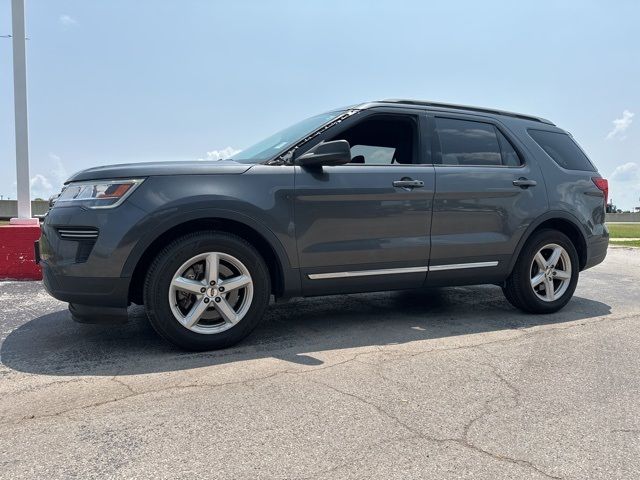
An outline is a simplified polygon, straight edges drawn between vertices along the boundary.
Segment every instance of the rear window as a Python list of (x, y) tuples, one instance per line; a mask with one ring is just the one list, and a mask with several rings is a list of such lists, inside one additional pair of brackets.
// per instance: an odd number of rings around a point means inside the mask
[(529, 130), (529, 134), (535, 141), (557, 164), (566, 169), (589, 171), (596, 171), (593, 165), (585, 154), (573, 139), (568, 135), (564, 133), (536, 130)]

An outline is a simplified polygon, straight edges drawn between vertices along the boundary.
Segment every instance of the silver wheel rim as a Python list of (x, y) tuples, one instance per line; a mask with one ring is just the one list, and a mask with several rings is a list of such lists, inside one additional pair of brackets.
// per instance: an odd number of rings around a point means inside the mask
[(570, 258), (568, 253), (562, 246), (553, 243), (543, 246), (536, 254), (532, 262), (530, 270), (530, 283), (533, 290), (537, 297), (546, 302), (552, 302), (562, 297), (568, 289), (571, 280), (572, 272), (572, 267)]
[(169, 303), (172, 312), (177, 321), (188, 330), (201, 334), (214, 334), (223, 332), (238, 324), (244, 317), (250, 308), (253, 296), (253, 283), (249, 271), (241, 261), (231, 255), (220, 252), (206, 252), (193, 257), (182, 264), (172, 278), (169, 290)]

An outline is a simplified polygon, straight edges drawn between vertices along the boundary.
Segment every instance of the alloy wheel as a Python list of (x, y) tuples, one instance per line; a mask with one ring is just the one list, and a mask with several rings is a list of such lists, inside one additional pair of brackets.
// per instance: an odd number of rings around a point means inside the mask
[(169, 289), (169, 302), (173, 315), (180, 324), (191, 331), (202, 334), (213, 334), (220, 333), (238, 324), (248, 312), (253, 298), (253, 283), (250, 273), (244, 264), (234, 256), (220, 252), (207, 252), (195, 256), (183, 263), (174, 274)]
[(546, 302), (552, 302), (562, 297), (567, 290), (571, 281), (572, 273), (572, 267), (570, 257), (567, 251), (562, 246), (552, 243), (544, 246), (536, 253), (531, 264), (530, 271), (530, 284), (536, 296), (540, 299)]

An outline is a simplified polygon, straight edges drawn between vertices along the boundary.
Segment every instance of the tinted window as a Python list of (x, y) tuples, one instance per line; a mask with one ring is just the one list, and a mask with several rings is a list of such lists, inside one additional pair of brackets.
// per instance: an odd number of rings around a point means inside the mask
[(440, 163), (448, 165), (499, 166), (503, 165), (514, 166), (520, 165), (520, 158), (510, 142), (492, 124), (463, 120), (443, 118), (436, 118), (436, 127), (440, 143), (442, 158)]
[(351, 147), (352, 164), (377, 165), (392, 165), (416, 163), (416, 124), (413, 117), (403, 116), (376, 115), (362, 120), (355, 125), (341, 132), (328, 140), (347, 140)]
[(502, 164), (508, 166), (517, 166), (521, 165), (521, 161), (518, 154), (512, 145), (509, 141), (500, 131), (496, 129), (500, 145), (502, 157)]
[(596, 170), (588, 158), (580, 148), (570, 136), (564, 133), (536, 130), (529, 130), (529, 134), (544, 151), (559, 165), (566, 169), (592, 171)]

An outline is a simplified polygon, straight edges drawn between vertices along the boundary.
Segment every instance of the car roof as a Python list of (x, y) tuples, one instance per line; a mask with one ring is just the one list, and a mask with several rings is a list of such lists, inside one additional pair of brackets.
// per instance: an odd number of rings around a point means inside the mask
[(363, 109), (381, 106), (389, 106), (426, 109), (429, 108), (435, 108), (439, 110), (452, 111), (474, 112), (504, 116), (537, 122), (552, 125), (556, 124), (544, 118), (501, 110), (481, 107), (445, 103), (429, 101), (425, 101), (408, 99), (387, 99), (385, 100), (369, 102), (355, 106), (355, 108)]

